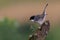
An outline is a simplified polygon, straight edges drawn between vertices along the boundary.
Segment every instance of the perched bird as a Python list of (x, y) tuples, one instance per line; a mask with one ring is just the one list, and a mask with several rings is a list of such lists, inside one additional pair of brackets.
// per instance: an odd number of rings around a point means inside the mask
[(42, 14), (40, 15), (35, 15), (30, 17), (30, 19), (31, 21), (39, 23), (41, 26), (44, 22), (47, 14), (46, 13), (46, 9), (48, 5), (48, 3), (47, 3), (44, 9)]
[(45, 19), (47, 14), (46, 13), (46, 9), (48, 5), (48, 3), (47, 3), (41, 15), (35, 15), (30, 17), (30, 19), (32, 22), (36, 22), (40, 24), (41, 25), (40, 28), (37, 29), (33, 35), (29, 37), (29, 40), (45, 40), (46, 37), (48, 33), (50, 28), (50, 24), (49, 20), (46, 21)]

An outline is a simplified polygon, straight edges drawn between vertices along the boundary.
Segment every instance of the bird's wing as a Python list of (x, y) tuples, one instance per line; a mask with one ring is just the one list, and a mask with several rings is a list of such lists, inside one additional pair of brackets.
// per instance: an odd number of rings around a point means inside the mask
[(36, 15), (34, 19), (36, 21), (38, 21), (40, 19), (40, 15)]

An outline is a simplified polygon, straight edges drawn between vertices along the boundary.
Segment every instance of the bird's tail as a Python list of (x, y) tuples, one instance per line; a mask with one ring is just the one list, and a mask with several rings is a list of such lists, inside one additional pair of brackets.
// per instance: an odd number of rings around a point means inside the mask
[(44, 14), (46, 9), (48, 5), (48, 2), (44, 8), (43, 13)]
[(47, 3), (44, 9), (45, 11), (48, 5), (48, 3)]

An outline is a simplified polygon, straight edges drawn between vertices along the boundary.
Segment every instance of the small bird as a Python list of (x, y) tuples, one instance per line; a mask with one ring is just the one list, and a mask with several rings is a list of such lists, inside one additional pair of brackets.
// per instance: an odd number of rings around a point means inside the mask
[(41, 26), (44, 22), (47, 14), (46, 13), (46, 9), (48, 5), (48, 3), (47, 3), (44, 9), (42, 14), (40, 15), (35, 15), (30, 17), (30, 19), (31, 21), (39, 23)]

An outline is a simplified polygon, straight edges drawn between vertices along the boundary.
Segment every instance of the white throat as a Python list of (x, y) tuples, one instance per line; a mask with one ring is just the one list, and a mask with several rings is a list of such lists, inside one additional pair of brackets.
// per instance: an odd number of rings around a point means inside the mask
[(30, 20), (33, 22), (34, 22), (34, 20)]

